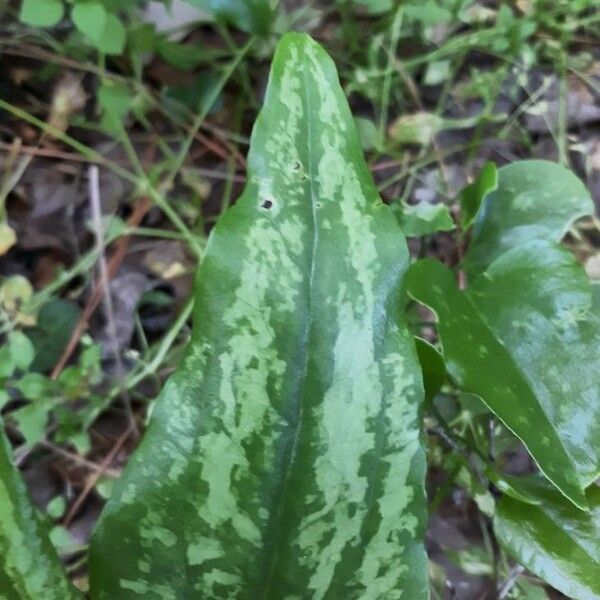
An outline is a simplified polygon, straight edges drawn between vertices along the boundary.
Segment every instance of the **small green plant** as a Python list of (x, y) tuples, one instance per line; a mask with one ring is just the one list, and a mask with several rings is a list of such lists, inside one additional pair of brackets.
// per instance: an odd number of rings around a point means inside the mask
[[(594, 212), (590, 196), (578, 179), (565, 168), (545, 161), (524, 161), (497, 170), (491, 163), (461, 195), (456, 235), (465, 251), (456, 273), (428, 258), (410, 265), (401, 221), (411, 236), (451, 227), (448, 215), (397, 215), (381, 201), (363, 156), (358, 133), (330, 57), (306, 34), (286, 34), (278, 45), (263, 107), (252, 134), (245, 193), (214, 227), (200, 267), (195, 294), (195, 329), (185, 360), (164, 388), (143, 439), (113, 493), (98, 524), (90, 549), (90, 594), (93, 599), (270, 598), (428, 598), (428, 566), (424, 543), (426, 457), (421, 423), (425, 410), (433, 412), (457, 449), (472, 442), (443, 417), (438, 391), (451, 388), (474, 415), (494, 415), (497, 430), (518, 436), (538, 465), (540, 474), (516, 478), (504, 473), (492, 447), (477, 443), (477, 464), (458, 465), (481, 511), (491, 518), (498, 540), (521, 564), (568, 596), (582, 600), (600, 598), (600, 489), (593, 484), (600, 474), (600, 383), (597, 369), (600, 321), (585, 271), (559, 242), (576, 219)], [(27, 497), (3, 437), (0, 446), (0, 592), (9, 599), (60, 599), (80, 597), (67, 580)], [(16, 369), (35, 360), (26, 341), (17, 335), (9, 347)], [(437, 316), (422, 328), (412, 321), (418, 302)], [(434, 325), (437, 337), (421, 338)]]
[[(19, 17), (23, 23), (38, 28), (49, 28), (57, 26), (65, 19), (70, 20), (76, 33), (86, 45), (105, 55), (118, 55), (122, 53), (128, 40), (128, 30), (126, 26), (141, 9), (139, 1), (121, 3), (114, 0), (70, 0), (66, 2), (62, 0), (22, 0)], [(265, 33), (270, 27), (274, 14), (273, 8), (268, 0), (225, 1), (209, 0), (188, 0), (189, 4), (195, 5), (203, 11), (203, 18), (208, 19), (214, 18), (231, 23), (247, 31), (255, 33)], [(151, 27), (132, 28), (129, 41), (135, 49), (136, 42), (143, 45), (146, 52), (156, 47), (165, 55), (170, 57), (176, 62), (184, 61), (185, 48), (155, 35)]]

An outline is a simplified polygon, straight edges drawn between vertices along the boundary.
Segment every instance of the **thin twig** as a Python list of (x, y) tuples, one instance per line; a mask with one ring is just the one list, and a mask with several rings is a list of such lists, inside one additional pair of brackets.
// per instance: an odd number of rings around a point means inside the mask
[(132, 431), (130, 424), (125, 431), (120, 435), (112, 449), (103, 460), (99, 469), (92, 474), (87, 480), (83, 489), (70, 508), (63, 522), (63, 527), (68, 527), (78, 512), (82, 505), (101, 477), (124, 445)]
[[(109, 275), (105, 253), (104, 232), (102, 222), (102, 214), (100, 196), (99, 170), (97, 165), (90, 165), (88, 170), (89, 188), (89, 194), (92, 217), (92, 223), (96, 239), (96, 246), (98, 254), (99, 278), (99, 284), (102, 290), (102, 296), (107, 326), (108, 334), (113, 343), (114, 357), (119, 377), (124, 375), (124, 366), (120, 355), (111, 290), (110, 291)], [(132, 430), (138, 437), (139, 434), (128, 393), (125, 389), (121, 395), (123, 403)]]
[[(19, 150), (18, 148), (19, 153), (42, 157), (53, 158), (67, 161), (80, 162), (92, 162), (89, 158), (76, 153), (57, 150), (50, 148), (40, 148), (32, 146), (28, 146), (20, 145)], [(0, 150), (2, 150), (10, 152), (15, 142), (11, 144), (0, 141)]]
[(77, 454), (72, 453), (46, 440), (42, 440), (38, 444), (67, 459), (80, 466), (87, 468), (93, 471), (97, 471), (101, 470), (103, 474), (112, 478), (116, 478), (120, 477), (120, 471), (115, 469), (103, 468), (98, 464), (83, 457)]
[(522, 574), (525, 570), (523, 566), (519, 565), (512, 568), (507, 579), (499, 586), (498, 593), (498, 599), (502, 600), (507, 597), (518, 580), (518, 579)]
[[(57, 379), (75, 350), (78, 344), (80, 339), (87, 327), (88, 322), (102, 298), (103, 292), (103, 288), (102, 281), (98, 278), (95, 283), (92, 293), (73, 331), (66, 347), (51, 373), (51, 379)], [(126, 235), (115, 241), (115, 249), (108, 260), (107, 271), (109, 279), (114, 277), (125, 255), (129, 245), (130, 239), (130, 235)], [(127, 222), (127, 227), (136, 227), (141, 221), (143, 217), (149, 210), (151, 203), (148, 198), (142, 197), (136, 202), (132, 213)]]

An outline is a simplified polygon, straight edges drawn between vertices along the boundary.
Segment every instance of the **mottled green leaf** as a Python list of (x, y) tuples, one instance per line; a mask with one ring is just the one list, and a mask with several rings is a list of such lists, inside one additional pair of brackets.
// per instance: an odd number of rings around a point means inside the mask
[(600, 600), (600, 488), (593, 486), (588, 493), (590, 512), (580, 511), (548, 486), (540, 482), (535, 491), (538, 504), (525, 503), (505, 495), (498, 505), (494, 521), (495, 532), (500, 542), (522, 565), (570, 598), (577, 600)]
[(572, 223), (582, 216), (593, 213), (593, 203), (584, 185), (572, 172), (561, 166), (551, 162), (539, 160), (528, 160), (514, 163), (498, 170), (498, 188), (485, 197), (474, 223), (471, 241), (465, 262), (465, 268), (471, 278), (481, 273), (496, 258), (517, 245), (536, 239), (560, 241)]
[(47, 536), (47, 532), (30, 501), (26, 488), (19, 474), (11, 463), (11, 451), (0, 422), (0, 598), (8, 600), (68, 600), (82, 597), (70, 584), (60, 564), (57, 556)]
[(496, 165), (492, 162), (487, 162), (483, 167), (476, 180), (464, 188), (459, 195), (459, 201), (461, 209), (461, 226), (464, 230), (470, 227), (480, 208), (482, 201), (488, 194), (497, 189), (498, 183), (498, 175)]
[(234, 207), (224, 215), (212, 232), (197, 279), (194, 334), (186, 360), (166, 385), (143, 440), (102, 515), (91, 549), (92, 594), (95, 599), (222, 598), (363, 598), (427, 598), (427, 562), (422, 540), (425, 515), (423, 482), (425, 463), (419, 424), (422, 384), (413, 342), (402, 318), (402, 279), (409, 260), (404, 238), (390, 209), (381, 202), (362, 155), (357, 132), (331, 60), (307, 35), (288, 34), (279, 42), (264, 105), (252, 135), (247, 188)]
[(450, 271), (439, 263), (429, 260), (417, 262), (409, 273), (409, 291), (414, 298), (432, 308), (437, 313), (439, 333), (449, 374), (464, 390), (478, 395), (525, 444), (546, 476), (578, 506), (585, 506), (584, 490), (600, 473), (600, 373), (597, 368), (600, 343), (600, 321), (591, 311), (591, 289), (583, 270), (568, 252), (551, 243), (535, 241), (503, 254), (466, 292), (459, 292)]

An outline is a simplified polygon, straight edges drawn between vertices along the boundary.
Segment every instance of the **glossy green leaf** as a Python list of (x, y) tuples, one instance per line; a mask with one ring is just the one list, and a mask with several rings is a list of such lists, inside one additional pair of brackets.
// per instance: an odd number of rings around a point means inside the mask
[(12, 464), (11, 451), (0, 422), (0, 598), (7, 600), (66, 600), (81, 598), (80, 594), (71, 586), (61, 566), (57, 556), (47, 536), (47, 532), (30, 501), (26, 488), (19, 474)]
[(465, 293), (458, 290), (451, 272), (439, 263), (429, 260), (417, 262), (409, 272), (408, 284), (411, 295), (434, 310), (438, 319), (438, 329), (449, 374), (465, 391), (478, 395), (525, 444), (546, 476), (577, 505), (585, 507), (584, 489), (599, 475), (600, 457), (600, 376), (597, 365), (600, 342), (600, 321), (591, 311), (591, 289), (583, 270), (568, 252), (551, 243), (535, 241), (503, 254)]
[(471, 242), (465, 261), (465, 267), (470, 278), (480, 274), (496, 257), (518, 245), (536, 239), (559, 242), (575, 220), (594, 211), (593, 203), (584, 185), (572, 172), (557, 164), (541, 160), (528, 160), (513, 163), (498, 170), (498, 188), (485, 196), (474, 223)]
[(380, 201), (362, 154), (357, 132), (332, 61), (308, 36), (290, 33), (281, 39), (274, 60), (264, 106), (252, 134), (247, 188), (234, 207), (223, 216), (212, 233), (197, 279), (194, 334), (186, 360), (166, 385), (143, 440), (102, 515), (91, 548), (92, 595), (95, 599), (222, 598), (408, 598), (427, 599), (427, 562), (423, 544), (425, 459), (419, 426), (422, 384), (412, 338), (401, 319), (402, 282), (408, 259), (405, 241), (391, 210)]
[(584, 512), (579, 510), (548, 486), (540, 483), (535, 491), (538, 504), (524, 503), (505, 495), (498, 505), (494, 521), (494, 530), (499, 541), (522, 565), (570, 598), (577, 600), (600, 600), (600, 488), (593, 486), (588, 493), (590, 512)]
[(414, 265), (409, 275), (409, 289), (414, 298), (432, 308), (438, 317), (438, 329), (449, 374), (465, 391), (478, 395), (525, 444), (545, 475), (569, 498), (580, 507), (586, 507), (584, 491), (600, 473), (600, 373), (597, 368), (600, 344), (600, 315), (593, 313), (591, 285), (584, 271), (571, 254), (556, 244), (573, 220), (591, 210), (591, 199), (578, 178), (558, 165), (542, 161), (525, 161), (498, 170), (498, 189), (486, 195), (477, 215), (466, 263), (470, 270), (470, 288), (460, 293), (449, 270), (438, 263), (423, 261)]

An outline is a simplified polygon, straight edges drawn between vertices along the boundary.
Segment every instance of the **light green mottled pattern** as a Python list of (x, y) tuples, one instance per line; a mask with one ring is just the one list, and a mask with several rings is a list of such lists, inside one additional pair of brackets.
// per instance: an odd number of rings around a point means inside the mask
[(2, 425), (0, 421), (0, 596), (8, 600), (67, 600), (81, 597), (70, 584), (61, 566), (44, 528), (40, 522), (30, 501), (24, 484), (18, 472), (11, 463), (10, 448), (2, 430)]
[(95, 599), (168, 598), (161, 586), (167, 585), (177, 598), (299, 598), (427, 599), (426, 557), (423, 546), (425, 461), (419, 426), (422, 384), (410, 334), (398, 319), (402, 298), (401, 284), (408, 257), (403, 237), (390, 210), (381, 203), (363, 158), (354, 125), (332, 62), (308, 36), (288, 33), (277, 48), (263, 110), (253, 131), (247, 187), (242, 197), (215, 227), (198, 275), (194, 336), (186, 363), (167, 384), (144, 439), (104, 513), (92, 545), (90, 568)]

